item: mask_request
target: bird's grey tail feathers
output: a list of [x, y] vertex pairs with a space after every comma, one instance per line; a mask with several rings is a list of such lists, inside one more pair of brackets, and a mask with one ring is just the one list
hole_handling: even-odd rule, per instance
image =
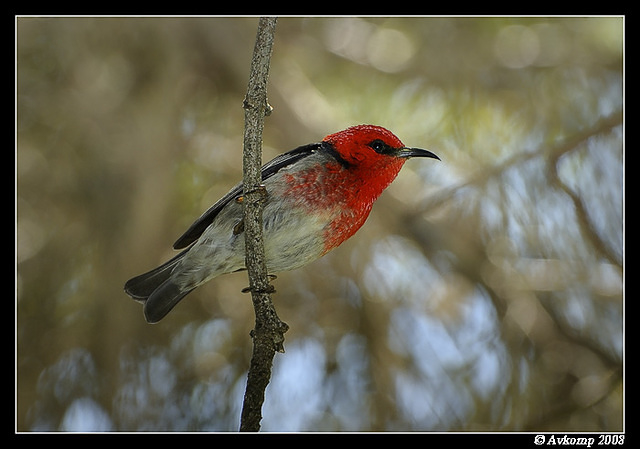
[[189, 248], [155, 269], [135, 277], [126, 282], [124, 288], [126, 293], [136, 300], [144, 304], [144, 315], [147, 322], [151, 323], [155, 323], [162, 319], [177, 303], [193, 289], [182, 290], [170, 277], [175, 267], [190, 248]]

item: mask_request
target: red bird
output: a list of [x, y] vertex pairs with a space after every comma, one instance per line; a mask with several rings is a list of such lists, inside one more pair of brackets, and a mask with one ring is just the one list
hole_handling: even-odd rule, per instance
[[[302, 146], [276, 157], [262, 168], [262, 180], [267, 192], [267, 201], [264, 206], [263, 217], [266, 266], [272, 273], [299, 268], [322, 256], [352, 236], [365, 222], [375, 201], [386, 187], [393, 181], [408, 158], [419, 157], [439, 158], [430, 151], [406, 147], [394, 134], [382, 127], [371, 125], [359, 125], [327, 136], [320, 142]], [[243, 233], [243, 207], [241, 203], [243, 187], [241, 182], [202, 214], [174, 244], [174, 249], [185, 249], [167, 262], [151, 271], [130, 279], [125, 285], [126, 293], [144, 304], [144, 315], [148, 323], [158, 322], [186, 295], [206, 281], [223, 274], [245, 269], [245, 239]]]

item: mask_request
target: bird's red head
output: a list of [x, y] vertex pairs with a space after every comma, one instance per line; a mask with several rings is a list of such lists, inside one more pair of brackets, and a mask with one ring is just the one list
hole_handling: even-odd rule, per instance
[[373, 165], [388, 158], [393, 155], [391, 149], [401, 149], [404, 145], [395, 135], [386, 129], [375, 125], [360, 125], [351, 127], [339, 132], [326, 136], [323, 140], [331, 144], [334, 148], [345, 161], [352, 165], [357, 166], [362, 164], [367, 165]]
[[325, 251], [335, 248], [359, 229], [366, 219], [374, 202], [388, 185], [395, 179], [406, 160], [411, 157], [429, 157], [439, 159], [436, 155], [426, 150], [406, 147], [393, 133], [379, 126], [369, 125], [358, 125], [324, 137], [323, 142], [328, 143], [339, 158], [341, 163], [324, 167], [336, 174], [327, 181], [332, 186], [322, 195], [321, 206], [307, 198], [307, 204], [313, 204], [313, 209], [331, 209], [332, 205], [339, 204], [339, 214], [327, 229], [325, 239]]
[[370, 169], [382, 169], [389, 168], [397, 173], [408, 158], [413, 157], [430, 157], [438, 159], [437, 155], [425, 150], [405, 147], [401, 140], [388, 130], [382, 127], [373, 125], [357, 125], [327, 136], [322, 141], [330, 143], [343, 160], [354, 167], [358, 167]]

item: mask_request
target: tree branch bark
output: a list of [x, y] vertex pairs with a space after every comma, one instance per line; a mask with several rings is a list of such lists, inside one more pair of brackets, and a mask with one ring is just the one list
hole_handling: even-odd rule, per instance
[[247, 93], [243, 103], [245, 114], [243, 161], [243, 199], [246, 264], [249, 280], [249, 287], [256, 317], [255, 327], [251, 334], [253, 341], [253, 352], [248, 374], [241, 418], [240, 431], [256, 431], [260, 430], [261, 413], [265, 390], [270, 380], [272, 363], [276, 351], [283, 352], [284, 334], [289, 327], [278, 318], [270, 295], [275, 290], [270, 283], [264, 253], [262, 212], [264, 204], [267, 200], [267, 192], [261, 183], [261, 148], [265, 116], [270, 114], [271, 108], [267, 102], [266, 88], [277, 18], [260, 18], [252, 61]]

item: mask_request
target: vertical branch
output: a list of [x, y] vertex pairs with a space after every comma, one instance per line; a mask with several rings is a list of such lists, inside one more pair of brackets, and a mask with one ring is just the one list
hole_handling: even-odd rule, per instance
[[270, 295], [274, 290], [269, 280], [264, 251], [262, 212], [268, 193], [261, 183], [261, 148], [264, 119], [271, 109], [267, 102], [266, 87], [277, 18], [260, 18], [252, 62], [247, 93], [243, 103], [245, 114], [244, 147], [243, 154], [243, 186], [244, 224], [246, 255], [246, 264], [256, 319], [254, 329], [251, 334], [253, 338], [253, 352], [247, 379], [240, 426], [240, 431], [256, 431], [260, 430], [261, 412], [265, 390], [270, 380], [272, 362], [276, 351], [283, 352], [284, 334], [289, 327], [277, 317]]

